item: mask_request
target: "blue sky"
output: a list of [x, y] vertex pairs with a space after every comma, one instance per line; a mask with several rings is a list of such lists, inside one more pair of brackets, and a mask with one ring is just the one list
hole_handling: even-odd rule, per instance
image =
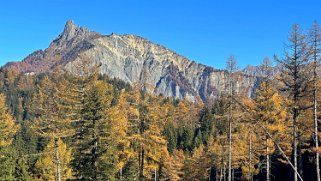
[[135, 34], [146, 38], [155, 43], [163, 45], [192, 60], [218, 68], [225, 68], [225, 61], [231, 53], [235, 55], [241, 68], [249, 64], [257, 65], [267, 56], [272, 58], [273, 54], [282, 55], [284, 45], [294, 23], [300, 24], [303, 29], [307, 30], [315, 20], [321, 23], [321, 0], [267, 0], [263, 1], [245, 0], [208, 0], [204, 1], [184, 0], [119, 0], [115, 1], [99, 0], [82, 1], [78, 0], [1, 0], [0, 5], [0, 66], [9, 61], [15, 61], [20, 60], [37, 49], [45, 49], [53, 39], [57, 37], [62, 31], [66, 21], [71, 19], [77, 24], [107, 35], [112, 33], [125, 34]]

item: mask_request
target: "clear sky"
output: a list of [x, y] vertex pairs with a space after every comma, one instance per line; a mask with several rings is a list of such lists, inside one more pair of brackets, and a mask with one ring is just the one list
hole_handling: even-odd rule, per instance
[[304, 30], [308, 29], [315, 20], [321, 23], [321, 0], [203, 0], [115, 0], [111, 1], [105, 0], [26, 0], [0, 0], [0, 66], [9, 61], [16, 61], [21, 60], [35, 50], [46, 48], [52, 40], [62, 32], [65, 23], [69, 18], [77, 24], [107, 35], [113, 32], [119, 34], [135, 34], [146, 38], [155, 43], [163, 45], [192, 60], [218, 68], [225, 68], [225, 61], [231, 53], [235, 55], [241, 68], [249, 64], [258, 65], [265, 56], [271, 57], [275, 54], [282, 55], [284, 45], [294, 23], [299, 23]]

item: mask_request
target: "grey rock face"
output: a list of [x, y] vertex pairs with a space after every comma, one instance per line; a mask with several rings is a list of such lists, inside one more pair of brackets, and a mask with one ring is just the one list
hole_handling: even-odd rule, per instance
[[[211, 67], [196, 63], [162, 46], [153, 43], [143, 38], [132, 35], [121, 35], [113, 34], [104, 36], [81, 27], [74, 25], [72, 21], [68, 21], [62, 34], [55, 40], [50, 45], [45, 51], [40, 51], [34, 56], [30, 55], [19, 64], [29, 64], [35, 61], [43, 63], [46, 67], [39, 70], [40, 65], [34, 66], [24, 66], [21, 71], [28, 72], [33, 72], [50, 71], [59, 65], [63, 65], [70, 68], [72, 67], [72, 62], [84, 55], [96, 63], [101, 63], [101, 73], [107, 75], [112, 78], [115, 77], [125, 81], [133, 85], [140, 84], [144, 90], [150, 93], [157, 94], [161, 94], [168, 97], [172, 97], [180, 99], [186, 99], [190, 101], [202, 101], [206, 102], [215, 98], [226, 91], [228, 86], [227, 75], [225, 71], [215, 69]], [[251, 96], [257, 79], [252, 76], [247, 76], [241, 74], [234, 76], [237, 79], [236, 86], [238, 92]], [[20, 63], [12, 64], [6, 66], [16, 66]]]

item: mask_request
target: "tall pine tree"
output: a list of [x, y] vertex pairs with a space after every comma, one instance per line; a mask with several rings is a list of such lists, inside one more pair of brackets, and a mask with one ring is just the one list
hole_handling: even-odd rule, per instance
[[[281, 90], [287, 93], [288, 98], [290, 101], [289, 105], [288, 105], [292, 115], [293, 127], [293, 160], [295, 169], [294, 174], [294, 180], [297, 181], [298, 177], [302, 180], [302, 167], [301, 151], [300, 149], [301, 145], [301, 141], [299, 136], [300, 132], [298, 129], [298, 122], [300, 114], [303, 111], [307, 109], [307, 105], [305, 104], [303, 100], [307, 94], [307, 90], [310, 82], [309, 79], [310, 78], [307, 66], [309, 62], [308, 55], [306, 38], [301, 32], [299, 25], [295, 24], [293, 27], [291, 35], [289, 39], [289, 43], [286, 48], [285, 57], [282, 59], [275, 58], [281, 65], [281, 77], [280, 79], [283, 84]], [[297, 171], [301, 174], [299, 175], [295, 172]]]

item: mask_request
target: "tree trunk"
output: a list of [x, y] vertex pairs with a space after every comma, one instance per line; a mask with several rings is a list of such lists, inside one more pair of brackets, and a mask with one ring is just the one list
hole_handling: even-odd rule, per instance
[[299, 174], [297, 170], [297, 169], [286, 155], [282, 148], [280, 146], [272, 136], [266, 129], [264, 126], [260, 125], [268, 136], [273, 142], [274, 144], [281, 153], [283, 156], [287, 161], [288, 162], [295, 173], [295, 175], [297, 175], [299, 177], [300, 181], [303, 181], [302, 177]]
[[317, 110], [316, 95], [316, 91], [315, 89], [314, 102], [314, 119], [315, 135], [315, 139], [316, 155], [315, 163], [316, 165], [317, 181], [320, 181], [320, 168], [319, 164], [320, 156], [318, 149], [319, 151], [318, 134], [318, 127]]
[[141, 154], [141, 158], [140, 173], [140, 180], [143, 180], [144, 175], [143, 171], [144, 173], [144, 146], [142, 146]]
[[55, 151], [56, 167], [56, 179], [57, 181], [61, 181], [61, 170], [60, 165], [59, 150], [58, 139], [55, 139]]
[[226, 173], [225, 172], [224, 156], [224, 146], [225, 145], [221, 144], [222, 145], [221, 154], [222, 157], [221, 162], [221, 168], [220, 177], [220, 181], [224, 180], [223, 179], [223, 176], [224, 178]]
[[298, 138], [297, 141], [298, 139], [297, 143], [298, 147], [297, 152], [298, 150], [298, 171], [301, 176], [302, 178], [303, 176], [303, 163], [302, 156], [301, 151], [302, 153], [301, 149], [302, 151], [301, 140], [301, 135], [300, 137], [301, 133], [299, 131], [297, 134]]
[[223, 170], [224, 176], [223, 174], [224, 181], [226, 181], [226, 168], [224, 164]]
[[228, 136], [229, 145], [228, 150], [228, 181], [231, 181], [232, 179], [232, 122], [233, 116], [232, 111], [233, 106], [234, 86], [233, 74], [237, 71], [237, 66], [236, 57], [235, 59], [234, 55], [230, 55], [230, 56], [227, 61], [227, 68], [228, 74], [227, 79], [228, 77], [229, 97], [228, 118], [227, 119], [229, 125]]
[[[294, 108], [293, 113], [293, 150], [294, 164], [295, 170], [298, 170], [297, 153], [297, 122], [296, 124], [297, 118], [297, 110], [298, 109]], [[294, 172], [294, 181], [297, 181], [298, 180], [298, 176], [296, 172]]]
[[269, 181], [270, 181], [270, 157], [269, 153], [268, 140], [268, 136], [266, 136], [266, 180]]
[[[316, 53], [317, 51], [315, 46], [314, 51], [315, 52], [314, 59], [314, 91], [313, 95], [314, 109], [314, 131], [316, 155], [315, 161], [316, 167], [317, 181], [320, 181], [320, 171], [319, 160], [320, 158], [318, 150], [319, 149], [318, 136], [318, 126], [317, 109], [317, 74], [316, 70], [317, 66], [317, 62], [316, 57], [317, 57]], [[315, 40], [315, 44], [317, 43]]]
[[155, 167], [154, 172], [154, 181], [157, 181], [157, 171]]
[[230, 117], [229, 120], [229, 142], [228, 157], [228, 181], [231, 181], [232, 177], [231, 179], [231, 169], [232, 171], [231, 167], [232, 157], [231, 159], [232, 153], [232, 145], [231, 141], [232, 143], [231, 139], [232, 141], [231, 126], [232, 128]]
[[141, 173], [141, 168], [140, 170], [141, 166], [141, 150], [138, 150], [137, 155], [138, 153], [138, 166], [137, 173], [136, 173], [138, 177], [139, 175], [139, 179], [140, 179]]
[[232, 180], [234, 181], [234, 169], [232, 169]]
[[[84, 135], [84, 125], [83, 125], [85, 120], [83, 111], [79, 111], [81, 112], [80, 117], [80, 122], [82, 125], [81, 124], [80, 137], [81, 135], [80, 140], [80, 145], [83, 145]], [[85, 107], [85, 83], [84, 83], [85, 81], [83, 76], [82, 76], [81, 93], [81, 106], [83, 110]], [[80, 180], [84, 179], [84, 172], [85, 170], [84, 165], [82, 160], [79, 164], [79, 166], [81, 170], [79, 173], [79, 176]], [[81, 154], [83, 154], [82, 152]]]
[[[232, 89], [232, 84], [231, 77], [230, 78], [229, 87], [230, 101], [228, 118], [229, 130], [228, 136], [229, 138], [228, 156], [228, 181], [230, 181], [232, 180], [231, 173], [232, 175], [231, 171], [232, 167], [231, 169], [232, 161], [232, 123], [231, 119], [232, 115], [232, 98], [233, 94]], [[228, 75], [230, 76], [232, 75]]]
[[253, 180], [252, 177], [252, 167], [251, 169], [252, 163], [252, 138], [250, 134], [249, 150], [249, 180], [252, 181]]
[[93, 173], [93, 177], [96, 181], [97, 180], [98, 168], [97, 162], [98, 154], [98, 137], [96, 131], [96, 120], [93, 120], [93, 124], [94, 130], [93, 137], [94, 143], [93, 141], [92, 156], [92, 165], [94, 169], [95, 173]]
[[219, 172], [217, 168], [216, 170], [216, 175], [215, 180], [217, 180], [215, 181], [220, 180], [220, 175], [218, 174]]

